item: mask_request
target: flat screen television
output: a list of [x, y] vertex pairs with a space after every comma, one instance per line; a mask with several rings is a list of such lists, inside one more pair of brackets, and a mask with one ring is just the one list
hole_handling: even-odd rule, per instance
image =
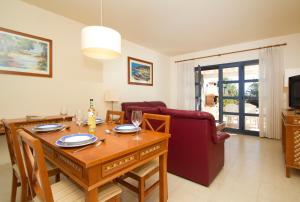
[[289, 77], [289, 106], [292, 108], [296, 109], [300, 109], [300, 75], [295, 76]]

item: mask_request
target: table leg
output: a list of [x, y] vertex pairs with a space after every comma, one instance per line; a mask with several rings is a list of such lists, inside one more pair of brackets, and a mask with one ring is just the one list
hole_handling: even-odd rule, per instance
[[97, 202], [98, 200], [98, 189], [96, 188], [89, 191], [86, 191], [86, 197], [85, 201], [88, 202]]
[[167, 153], [163, 153], [165, 154], [160, 155], [159, 160], [159, 188], [160, 198], [160, 202], [166, 202], [167, 200]]
[[289, 178], [290, 176], [290, 172], [289, 167], [286, 166], [286, 177]]

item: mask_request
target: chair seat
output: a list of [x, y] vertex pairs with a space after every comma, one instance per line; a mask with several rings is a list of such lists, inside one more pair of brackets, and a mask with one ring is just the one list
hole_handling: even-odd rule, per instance
[[[75, 184], [68, 180], [62, 180], [59, 182], [51, 185], [52, 192], [53, 196], [53, 200], [56, 202], [84, 202], [85, 200], [85, 193]], [[118, 195], [122, 192], [121, 188], [113, 183], [108, 183], [102, 186], [101, 186], [99, 190], [98, 191], [98, 201], [100, 202], [104, 202]], [[32, 200], [35, 202], [40, 202], [40, 200], [36, 197]]]
[[136, 175], [140, 177], [144, 177], [146, 175], [151, 171], [159, 166], [159, 164], [158, 159], [154, 159], [149, 162], [144, 164], [145, 165], [140, 166], [137, 168], [129, 172]]

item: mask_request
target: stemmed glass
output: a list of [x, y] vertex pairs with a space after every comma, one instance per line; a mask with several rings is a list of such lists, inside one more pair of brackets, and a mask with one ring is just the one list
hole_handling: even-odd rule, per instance
[[[131, 120], [131, 121], [136, 128], [138, 128], [142, 121], [142, 112], [140, 111], [132, 111]], [[137, 131], [136, 136], [135, 135], [134, 140], [139, 140], [143, 139], [139, 136], [139, 131]]]
[[60, 111], [60, 115], [62, 116], [63, 120], [63, 124], [64, 124], [66, 116], [68, 115], [68, 111], [66, 107], [64, 106], [63, 106]]
[[77, 110], [75, 115], [75, 119], [76, 123], [78, 126], [78, 134], [80, 134], [80, 128], [83, 123], [84, 119], [84, 116], [81, 110]]

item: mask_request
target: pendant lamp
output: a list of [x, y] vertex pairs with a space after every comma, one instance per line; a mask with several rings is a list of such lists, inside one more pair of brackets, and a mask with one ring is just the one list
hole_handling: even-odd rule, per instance
[[115, 30], [108, 27], [103, 26], [102, 23], [102, 0], [101, 1], [101, 26], [88, 26], [83, 28], [81, 34], [82, 51], [84, 55], [96, 59], [113, 59], [119, 57], [121, 54], [121, 35]]

